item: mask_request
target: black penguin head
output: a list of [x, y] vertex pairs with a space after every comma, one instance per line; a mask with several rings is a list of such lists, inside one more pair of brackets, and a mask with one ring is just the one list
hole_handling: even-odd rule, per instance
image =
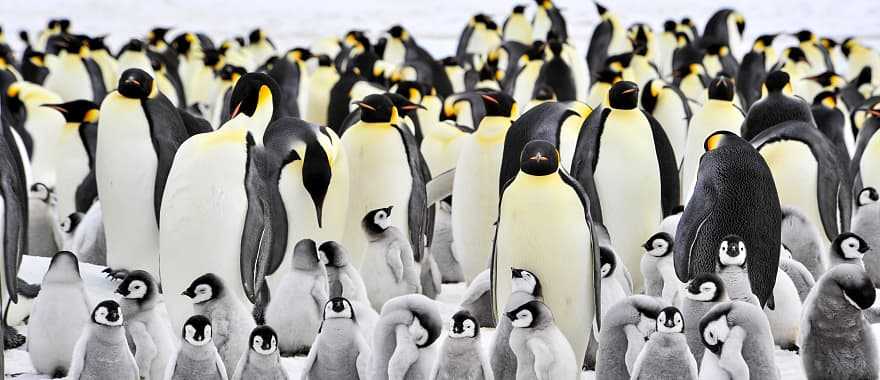
[[779, 70], [770, 73], [767, 76], [764, 83], [769, 93], [780, 93], [790, 82], [790, 77], [786, 72]]
[[418, 348], [424, 348], [429, 346], [435, 342], [443, 329], [439, 326], [433, 326], [429, 324], [426, 329], [425, 325], [422, 321], [424, 320], [430, 323], [433, 318], [428, 318], [420, 313], [413, 312], [413, 318], [408, 330], [409, 330], [410, 336]]
[[526, 51], [524, 55], [530, 61], [542, 61], [545, 57], [545, 48], [546, 44], [542, 41], [534, 41], [530, 47]]
[[521, 153], [520, 160], [520, 170], [524, 173], [534, 176], [546, 176], [557, 172], [559, 168], [559, 154], [554, 144], [544, 140], [533, 140], [526, 144]]
[[734, 22], [736, 26], [738, 32], [741, 37], [743, 35], [746, 25], [745, 20], [743, 16], [743, 15], [738, 12], [734, 11], [731, 15], [730, 17], [734, 17]]
[[596, 81], [597, 83], [614, 84], [618, 82], [623, 80], [621, 72], [606, 68], [600, 71], [597, 75]]
[[818, 94], [814, 97], [812, 105], [817, 106], [825, 107], [831, 109], [837, 109], [837, 94], [832, 91], [823, 91]]
[[402, 26], [398, 25], [394, 25], [388, 30], [388, 34], [393, 38], [405, 41], [409, 39], [409, 34]]
[[115, 292], [127, 299], [131, 299], [141, 303], [153, 300], [158, 294], [157, 283], [154, 277], [148, 272], [141, 270], [136, 270], [129, 273], [118, 287]]
[[733, 133], [728, 131], [717, 131], [705, 139], [704, 144], [704, 148], [707, 153], [730, 145], [734, 145], [747, 142], [740, 137]]
[[43, 282], [44, 284], [48, 282], [62, 282], [81, 281], [78, 259], [76, 255], [69, 251], [58, 251], [52, 258], [49, 265], [49, 268], [44, 277]]
[[250, 335], [249, 344], [251, 350], [261, 355], [269, 355], [274, 354], [277, 350], [277, 334], [270, 326], [264, 325], [260, 325], [253, 329]]
[[349, 300], [340, 296], [336, 296], [327, 301], [324, 306], [322, 322], [319, 328], [318, 332], [321, 333], [323, 329], [323, 325], [325, 321], [335, 319], [349, 319], [356, 323], [358, 322], [352, 305]]
[[451, 317], [450, 330], [449, 337], [453, 339], [472, 338], [479, 336], [480, 328], [479, 322], [477, 320], [468, 310], [460, 310]]
[[355, 103], [361, 110], [361, 121], [367, 123], [391, 123], [396, 122], [397, 116], [397, 111], [389, 98], [383, 95], [377, 94], [366, 96], [363, 100]]
[[644, 110], [649, 113], [653, 113], [655, 109], [659, 97], [665, 86], [662, 80], [658, 79], [653, 79], [646, 82], [641, 93], [641, 105]]
[[684, 323], [682, 314], [676, 307], [670, 306], [661, 310], [656, 320], [656, 331], [663, 333], [684, 333]]
[[497, 117], [512, 118], [516, 114], [517, 108], [515, 100], [508, 94], [496, 91], [488, 91], [479, 93], [484, 103], [486, 112], [485, 117]]
[[368, 212], [362, 221], [362, 226], [368, 235], [375, 235], [382, 234], [390, 225], [390, 219], [393, 206], [392, 205], [385, 208], [377, 209]]
[[540, 85], [535, 91], [534, 100], [543, 101], [552, 101], [556, 99], [556, 96], [554, 92], [553, 88], [547, 85]]
[[536, 300], [532, 300], [505, 314], [515, 328], [540, 328], [552, 323], [553, 319], [551, 311], [543, 302]]
[[323, 253], [327, 261], [327, 266], [339, 268], [347, 266], [350, 263], [349, 256], [346, 249], [342, 245], [335, 241], [324, 241], [318, 248], [319, 251]]
[[204, 346], [212, 341], [212, 326], [210, 320], [206, 317], [202, 315], [192, 315], [185, 323], [183, 327], [182, 334], [185, 341], [187, 343], [194, 346]]
[[617, 258], [613, 251], [612, 251], [606, 247], [600, 247], [600, 273], [602, 278], [608, 278], [613, 275], [616, 269], [617, 263]]
[[[602, 5], [597, 2], [594, 1], [594, 4], [600, 17], [605, 15], [608, 11], [608, 9]], [[540, 4], [540, 1], [537, 2]]]
[[830, 51], [839, 46], [838, 42], [830, 38], [826, 37], [821, 37], [819, 40], [820, 44], [824, 47], [829, 51]]
[[609, 92], [609, 106], [614, 109], [627, 110], [635, 109], [638, 107], [639, 93], [639, 89], [637, 84], [629, 81], [622, 81], [613, 85]]
[[101, 35], [103, 36], [88, 37], [86, 41], [87, 47], [92, 51], [101, 51], [101, 50], [109, 52], [109, 48], [106, 45], [105, 41], [106, 35]]
[[280, 106], [280, 89], [276, 81], [271, 77], [264, 73], [247, 73], [237, 81], [230, 98], [230, 105], [232, 110], [229, 118], [234, 118], [240, 114], [244, 114], [248, 117], [253, 117], [257, 110], [267, 107], [272, 107], [272, 116], [271, 121], [277, 119]]
[[166, 43], [166, 36], [170, 29], [171, 28], [159, 27], [155, 27], [148, 32], [147, 36], [147, 40], [150, 45], [160, 47]]
[[658, 257], [664, 257], [673, 251], [673, 239], [667, 232], [658, 232], [651, 236], [642, 246], [645, 250], [647, 255]]
[[857, 199], [857, 206], [860, 207], [872, 204], [877, 202], [880, 198], [880, 194], [872, 187], [864, 187], [859, 193]]
[[120, 305], [116, 302], [112, 300], [106, 300], [99, 303], [94, 309], [91, 315], [91, 319], [93, 323], [100, 325], [114, 327], [123, 325], [123, 317], [121, 311]]
[[248, 72], [243, 67], [226, 64], [219, 70], [218, 75], [222, 81], [236, 81]]
[[295, 244], [293, 255], [293, 268], [299, 270], [313, 270], [319, 268], [320, 262], [315, 241], [311, 239], [303, 239]]
[[188, 297], [196, 304], [198, 304], [217, 299], [222, 296], [225, 290], [225, 285], [221, 279], [216, 275], [212, 273], [207, 273], [195, 279], [190, 285], [182, 294]]
[[792, 34], [792, 36], [796, 37], [800, 43], [807, 42], [816, 41], [816, 37], [814, 33], [812, 31], [804, 29], [796, 33]]
[[394, 107], [397, 111], [398, 115], [407, 115], [411, 117], [416, 117], [416, 111], [419, 109], [427, 109], [419, 104], [415, 103], [402, 95], [397, 93], [386, 93], [385, 95], [392, 103]]
[[515, 5], [512, 11], [513, 14], [524, 14], [525, 10], [525, 5]]
[[318, 56], [318, 66], [321, 67], [330, 67], [333, 65], [333, 61], [329, 56], [325, 54], [322, 54]]
[[430, 93], [430, 86], [420, 82], [412, 81], [400, 81], [395, 86], [395, 93], [400, 95], [416, 105], [415, 109], [419, 107], [416, 103], [420, 102], [423, 96]]
[[831, 87], [838, 88], [842, 87], [846, 85], [846, 80], [842, 77], [836, 73], [832, 71], [828, 71], [812, 76], [803, 78], [803, 79], [813, 81], [819, 84], [824, 87]]
[[791, 47], [784, 50], [783, 56], [788, 58], [791, 62], [797, 63], [804, 62], [809, 66], [810, 64], [803, 50], [798, 47]]
[[77, 100], [59, 104], [45, 104], [42, 106], [51, 108], [61, 113], [64, 117], [66, 122], [79, 124], [84, 123], [97, 123], [99, 116], [99, 106], [91, 101], [85, 100]]
[[128, 43], [127, 43], [120, 49], [120, 53], [129, 51], [136, 52], [142, 52], [142, 53], [146, 51], [146, 44], [142, 41], [138, 39], [130, 39]]
[[838, 235], [834, 240], [832, 244], [832, 248], [834, 252], [840, 259], [847, 260], [853, 260], [857, 259], [861, 260], [870, 249], [869, 245], [867, 243], [862, 237], [851, 232], [846, 232]]
[[725, 286], [722, 279], [717, 274], [709, 272], [702, 272], [695, 276], [687, 283], [685, 297], [692, 300], [702, 302], [721, 302], [726, 296]]
[[677, 25], [675, 21], [673, 20], [666, 20], [663, 25], [663, 31], [665, 32], [674, 33], [676, 30]]
[[773, 43], [778, 34], [767, 34], [759, 36], [754, 42], [753, 45], [752, 50], [758, 52], [762, 52], [766, 49], [772, 46]]
[[80, 212], [75, 212], [68, 215], [69, 216], [62, 221], [59, 226], [62, 231], [69, 234], [74, 232], [84, 217], [84, 213]]
[[153, 77], [143, 70], [136, 68], [131, 68], [123, 72], [121, 76], [117, 87], [120, 94], [125, 97], [133, 99], [146, 99], [152, 95], [156, 90]]
[[533, 272], [523, 269], [515, 268], [511, 268], [511, 284], [512, 292], [521, 291], [532, 295], [536, 297], [542, 296], [542, 290], [540, 281], [537, 276]]
[[255, 44], [263, 41], [266, 37], [265, 33], [260, 29], [258, 28], [251, 31], [248, 36], [248, 42], [251, 44]]
[[718, 76], [711, 81], [708, 88], [708, 93], [709, 99], [728, 101], [733, 101], [736, 89], [732, 80], [726, 76]]
[[746, 263], [747, 254], [745, 242], [738, 235], [726, 235], [719, 244], [718, 255], [718, 264], [720, 267], [735, 266], [743, 267]]

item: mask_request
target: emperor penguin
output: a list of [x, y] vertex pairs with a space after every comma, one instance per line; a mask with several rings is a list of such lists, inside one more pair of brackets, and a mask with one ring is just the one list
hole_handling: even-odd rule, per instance
[[466, 379], [483, 380], [494, 379], [493, 373], [487, 357], [482, 351], [481, 344], [480, 325], [476, 317], [466, 310], [460, 310], [451, 316], [450, 329], [447, 337], [442, 343], [437, 363], [431, 379], [443, 380]]
[[811, 69], [811, 74], [819, 74], [828, 71], [834, 71], [834, 65], [832, 61], [831, 55], [827, 49], [821, 44], [816, 34], [809, 30], [803, 29], [792, 35], [798, 39], [798, 47], [802, 50]]
[[[427, 205], [426, 183], [431, 176], [418, 149], [414, 136], [400, 121], [397, 110], [390, 99], [382, 95], [369, 95], [357, 104], [361, 111], [360, 121], [346, 130], [342, 137], [342, 145], [346, 151], [349, 162], [349, 189], [360, 189], [349, 193], [347, 225], [342, 243], [352, 254], [354, 262], [360, 265], [368, 242], [361, 226], [361, 216], [381, 207], [396, 206], [397, 215], [392, 224], [405, 236], [411, 247], [416, 262], [421, 262], [426, 242], [425, 236], [433, 233], [425, 227], [434, 218]], [[380, 188], [373, 186], [377, 180], [387, 185]]]
[[303, 48], [295, 48], [282, 56], [272, 59], [265, 65], [268, 75], [274, 79], [278, 84], [281, 90], [279, 95], [281, 102], [281, 107], [280, 111], [283, 116], [302, 117], [307, 106], [307, 96], [306, 91], [310, 79], [309, 70], [305, 63], [312, 58], [311, 52]]
[[270, 326], [263, 325], [255, 327], [250, 336], [248, 352], [243, 355], [239, 361], [231, 380], [261, 379], [272, 380], [289, 380], [290, 377], [281, 363], [281, 358], [279, 354], [277, 334]]
[[522, 67], [516, 72], [515, 76], [509, 79], [510, 86], [506, 91], [511, 92], [513, 97], [517, 104], [527, 104], [534, 96], [537, 82], [543, 68], [547, 59], [546, 54], [546, 44], [541, 41], [535, 41], [529, 49], [520, 58], [519, 63]]
[[[866, 239], [868, 246], [878, 246], [880, 242], [875, 236], [880, 232], [880, 205], [878, 193], [873, 187], [867, 187], [861, 190], [856, 200], [852, 228], [852, 232]], [[864, 255], [862, 259], [865, 269], [872, 281], [880, 282], [880, 257], [877, 255]]]
[[[664, 130], [654, 118], [638, 107], [638, 87], [634, 82], [623, 81], [614, 85], [609, 92], [609, 107], [593, 113], [588, 127], [579, 135], [571, 173], [586, 190], [590, 206], [590, 212], [594, 222], [604, 225], [608, 230], [612, 244], [629, 270], [640, 274], [641, 243], [647, 240], [656, 230], [662, 220], [679, 202], [679, 182], [677, 165], [674, 151]], [[641, 279], [636, 275], [633, 288], [637, 291], [643, 287]]]
[[[224, 378], [234, 369], [242, 355], [246, 353], [248, 336], [255, 326], [255, 322], [239, 300], [224, 283], [222, 279], [212, 273], [207, 273], [193, 280], [182, 294], [192, 300], [192, 314], [208, 317], [217, 335], [213, 340], [213, 346], [215, 346], [224, 366]], [[183, 344], [182, 353], [188, 345], [193, 343], [188, 341]], [[184, 324], [184, 331], [188, 331], [187, 324]], [[211, 338], [211, 334], [208, 334], [207, 338]]]
[[230, 97], [229, 107], [230, 111], [229, 120], [219, 128], [232, 127], [241, 127], [252, 133], [256, 145], [262, 145], [264, 141], [264, 134], [270, 123], [278, 119], [283, 115], [281, 102], [282, 92], [277, 82], [267, 74], [261, 73], [247, 73], [237, 81]]
[[824, 247], [840, 233], [849, 229], [851, 216], [852, 194], [847, 167], [848, 163], [848, 156], [836, 149], [826, 137], [812, 123], [789, 121], [778, 125], [755, 136], [751, 141], [769, 167], [774, 180], [781, 205], [792, 207], [802, 211], [813, 224], [820, 229]]
[[684, 317], [685, 330], [684, 331], [687, 338], [687, 343], [699, 367], [701, 363], [705, 349], [702, 343], [702, 336], [699, 329], [700, 320], [711, 308], [720, 303], [729, 301], [725, 288], [724, 281], [715, 273], [705, 272], [697, 275], [686, 284], [683, 290], [684, 295], [681, 299], [680, 309]]
[[578, 377], [580, 360], [576, 356], [571, 346], [561, 331], [555, 324], [552, 312], [548, 306], [541, 301], [533, 300], [505, 314], [511, 321], [513, 328], [510, 335], [510, 346], [517, 358], [516, 379], [535, 379], [548, 378], [573, 379]]
[[[513, 327], [510, 319], [499, 314], [495, 333], [490, 348], [489, 358], [493, 373], [496, 378], [503, 379], [514, 378], [516, 374], [517, 360], [509, 344], [510, 334]], [[533, 300], [541, 300], [542, 296], [540, 281], [535, 274], [527, 270], [515, 268], [511, 268], [511, 293], [505, 306], [500, 313], [507, 313]]]
[[340, 76], [333, 65], [331, 60], [326, 54], [318, 57], [318, 67], [311, 73], [306, 92], [308, 99], [308, 106], [304, 109], [303, 119], [312, 123], [320, 125], [327, 125], [328, 121], [327, 112], [329, 105], [329, 101], [330, 91], [334, 84], [338, 81]]
[[[853, 177], [852, 181], [853, 185], [853, 194], [863, 191], [864, 188], [870, 187], [875, 189], [880, 188], [880, 171], [872, 161], [878, 155], [880, 144], [880, 134], [875, 133], [880, 129], [880, 111], [874, 110], [870, 110], [869, 117], [864, 121], [858, 133], [855, 152], [852, 158], [850, 166], [850, 172]], [[859, 111], [857, 109], [853, 115], [854, 120]]]
[[673, 72], [673, 85], [677, 86], [688, 99], [702, 100], [709, 83], [709, 78], [701, 64], [695, 63], [687, 63], [677, 67]]
[[307, 352], [317, 333], [321, 320], [321, 311], [329, 297], [328, 283], [326, 270], [320, 260], [315, 240], [303, 239], [296, 243], [292, 256], [290, 270], [282, 278], [274, 293], [278, 295], [271, 298], [265, 312], [265, 318], [266, 324], [277, 327], [281, 333], [279, 337], [279, 349], [283, 356], [292, 356]]
[[733, 235], [728, 235], [723, 238], [719, 245], [715, 273], [723, 280], [727, 294], [731, 300], [741, 301], [759, 305], [758, 299], [752, 290], [752, 287], [749, 281], [749, 268], [747, 264], [748, 255], [746, 245], [739, 236]]
[[370, 301], [374, 309], [380, 310], [387, 301], [401, 295], [421, 292], [418, 265], [415, 261], [412, 250], [406, 238], [398, 228], [392, 225], [391, 218], [392, 206], [370, 211], [362, 220], [363, 233], [367, 236], [368, 244], [363, 253], [363, 261], [359, 268], [364, 278], [365, 287]]
[[215, 379], [227, 380], [229, 376], [217, 348], [213, 342], [212, 320], [202, 315], [193, 315], [183, 324], [182, 341], [178, 350], [169, 361], [164, 379], [168, 380]]
[[837, 236], [831, 244], [826, 256], [828, 264], [828, 269], [840, 264], [846, 263], [858, 265], [864, 268], [865, 266], [863, 259], [869, 252], [871, 248], [865, 240], [857, 234], [850, 232], [846, 232]]
[[505, 21], [502, 27], [502, 39], [505, 41], [514, 41], [528, 45], [533, 42], [532, 26], [525, 15], [525, 5], [518, 5], [513, 8], [511, 13]]
[[713, 306], [700, 321], [700, 330], [706, 350], [701, 366], [701, 379], [724, 378], [719, 374], [725, 374], [732, 379], [746, 378], [775, 380], [781, 377], [774, 359], [774, 350], [769, 323], [758, 306], [740, 301], [730, 301]]
[[79, 187], [88, 180], [89, 174], [95, 168], [97, 124], [100, 113], [98, 105], [86, 100], [79, 100], [60, 104], [44, 105], [56, 110], [64, 116], [65, 123], [53, 147], [57, 155], [53, 164], [55, 175], [55, 193], [58, 200], [56, 211], [59, 216], [66, 216], [78, 211], [76, 205], [76, 193]]
[[608, 57], [628, 51], [632, 50], [632, 46], [630, 41], [627, 37], [626, 31], [617, 16], [605, 7], [598, 3], [594, 3], [601, 20], [597, 25], [592, 33], [586, 58], [590, 73], [591, 83], [595, 84], [600, 72], [606, 67], [605, 62]]
[[855, 137], [852, 131], [852, 124], [850, 119], [844, 102], [838, 100], [838, 96], [835, 92], [829, 91], [822, 91], [814, 97], [811, 109], [812, 115], [819, 129], [830, 141], [837, 150], [842, 152], [851, 158], [855, 152]]
[[663, 24], [663, 30], [657, 35], [656, 42], [657, 47], [654, 61], [657, 68], [662, 76], [668, 76], [672, 71], [672, 59], [673, 53], [677, 45], [676, 31], [677, 23], [673, 20], [666, 20]]
[[723, 74], [735, 78], [738, 72], [739, 64], [736, 58], [732, 54], [729, 47], [725, 45], [719, 45], [718, 44], [708, 46], [703, 57], [702, 62], [708, 76], [713, 78]]
[[654, 79], [645, 83], [640, 102], [643, 109], [649, 114], [654, 117], [663, 128], [675, 153], [676, 163], [680, 166], [684, 155], [689, 128], [689, 124], [693, 114], [687, 98], [678, 88], [659, 79]]
[[645, 252], [641, 259], [640, 265], [645, 284], [645, 294], [650, 296], [662, 298], [668, 302], [673, 304], [681, 284], [675, 274], [673, 262], [673, 255], [669, 255], [674, 251], [674, 243], [671, 236], [667, 233], [663, 232], [658, 232], [651, 236], [643, 245]]
[[852, 264], [841, 264], [832, 268], [819, 279], [805, 302], [800, 339], [801, 355], [802, 362], [807, 378], [833, 378], [844, 373], [853, 378], [876, 378], [880, 372], [877, 361], [878, 347], [871, 326], [865, 317], [864, 311], [873, 305], [876, 297], [875, 286], [862, 267]]
[[675, 307], [667, 307], [659, 312], [656, 322], [656, 330], [649, 338], [633, 366], [633, 370], [631, 374], [631, 379], [641, 379], [670, 378], [697, 380], [698, 376], [697, 363], [689, 348], [684, 332], [685, 328], [684, 318], [681, 312]]
[[782, 244], [789, 252], [794, 260], [799, 262], [807, 268], [814, 278], [818, 278], [828, 267], [828, 257], [823, 238], [819, 230], [819, 226], [813, 224], [812, 222], [802, 211], [795, 207], [782, 207], [783, 214], [781, 240]]
[[116, 85], [116, 81], [120, 72], [117, 60], [110, 51], [109, 47], [105, 44], [106, 35], [88, 38], [87, 45], [90, 50], [90, 57], [97, 65], [100, 69], [102, 76], [105, 90], [109, 92], [115, 89]]
[[118, 72], [123, 72], [132, 68], [136, 68], [144, 71], [152, 77], [156, 77], [155, 71], [154, 73], [151, 60], [148, 56], [147, 44], [145, 42], [138, 39], [132, 39], [120, 49], [117, 57], [118, 67]]
[[663, 309], [669, 306], [666, 302], [658, 298], [642, 295], [633, 295], [618, 303], [609, 310], [603, 321], [599, 336], [599, 346], [597, 354], [596, 373], [597, 378], [606, 379], [623, 379], [630, 378], [639, 354], [643, 349], [647, 340], [655, 330], [657, 317]]
[[145, 271], [137, 270], [129, 273], [116, 289], [115, 293], [123, 297], [119, 302], [125, 321], [125, 331], [134, 353], [134, 357], [142, 377], [152, 379], [160, 379], [164, 375], [167, 364], [176, 347], [176, 341], [162, 305], [162, 297], [159, 291], [159, 284], [152, 275]]
[[341, 296], [351, 301], [362, 303], [369, 305], [369, 301], [365, 285], [362, 277], [358, 269], [351, 261], [349, 253], [342, 245], [335, 241], [327, 241], [320, 244], [318, 250], [326, 260], [323, 260], [327, 274], [329, 289], [333, 289], [335, 283], [339, 283], [342, 288]]
[[741, 132], [744, 139], [751, 140], [766, 129], [783, 122], [793, 120], [805, 122], [815, 125], [808, 103], [802, 99], [786, 94], [783, 90], [791, 85], [789, 74], [782, 71], [775, 71], [768, 74], [764, 83], [767, 93], [766, 97], [754, 103], [748, 112], [742, 126]]
[[43, 279], [40, 292], [33, 304], [28, 325], [28, 353], [35, 369], [40, 373], [55, 377], [65, 376], [70, 369], [72, 354], [81, 332], [87, 325], [92, 305], [80, 275], [77, 258], [72, 252], [62, 251], [55, 254]]
[[[600, 276], [599, 254], [588, 201], [582, 188], [560, 165], [560, 155], [553, 144], [543, 140], [534, 140], [525, 145], [520, 156], [520, 172], [502, 188], [499, 205], [499, 214], [492, 260], [492, 291], [496, 315], [500, 315], [507, 302], [512, 289], [511, 279], [506, 275], [511, 268], [526, 269], [540, 278], [554, 278], [553, 286], [544, 285], [542, 289], [544, 301], [557, 315], [556, 323], [571, 344], [578, 361], [584, 360], [594, 315], [601, 315], [599, 288]], [[544, 252], [553, 252], [552, 257], [545, 257]], [[554, 216], [549, 220], [545, 217], [549, 215]]]
[[139, 368], [134, 357], [129, 349], [123, 325], [124, 318], [120, 305], [113, 300], [105, 300], [98, 304], [91, 314], [91, 324], [85, 327], [73, 351], [70, 370], [66, 379], [81, 380], [92, 379], [96, 380], [127, 379], [133, 380], [160, 377], [145, 376], [139, 373]]
[[159, 230], [160, 210], [164, 192], [173, 160], [180, 144], [189, 137], [188, 133], [176, 107], [159, 91], [153, 78], [141, 69], [129, 69], [122, 73], [116, 91], [108, 95], [101, 105], [95, 155], [95, 172], [98, 190], [100, 194], [107, 241], [107, 263], [115, 277], [123, 279], [127, 270], [139, 269], [158, 274], [162, 283], [159, 265]]
[[622, 73], [609, 69], [604, 69], [598, 73], [591, 86], [585, 102], [591, 107], [598, 108], [603, 105], [608, 105], [608, 94], [613, 84], [622, 80]]
[[418, 379], [429, 378], [431, 371], [434, 367], [438, 350], [436, 342], [442, 331], [442, 321], [435, 302], [420, 294], [410, 294], [394, 298], [384, 305], [372, 341], [371, 357], [368, 368], [368, 378], [380, 380], [385, 379]]
[[517, 105], [511, 96], [500, 92], [489, 92], [480, 94], [486, 109], [486, 115], [482, 120], [474, 134], [466, 135], [459, 154], [452, 194], [454, 201], [451, 209], [453, 241], [456, 256], [461, 265], [466, 281], [470, 282], [480, 273], [489, 267], [495, 223], [497, 219], [499, 194], [497, 187], [507, 132], [517, 114]]
[[628, 288], [618, 280], [619, 273], [626, 269], [621, 267], [620, 260], [613, 251], [602, 247], [600, 250], [600, 262], [601, 268], [600, 272], [602, 277], [601, 288], [601, 314], [595, 317], [597, 321], [601, 321], [607, 313], [614, 305], [627, 297], [632, 293]]
[[552, 38], [547, 42], [545, 54], [546, 58], [537, 76], [533, 88], [533, 92], [528, 100], [537, 99], [540, 93], [548, 90], [554, 94], [556, 99], [560, 101], [573, 101], [584, 98], [580, 94], [574, 68], [570, 65], [564, 50], [566, 46], [563, 42], [556, 38]]
[[59, 95], [63, 101], [71, 101], [79, 99], [86, 99], [100, 104], [106, 95], [106, 89], [104, 85], [104, 80], [100, 67], [90, 56], [90, 51], [83, 37], [68, 34], [58, 37], [55, 44], [59, 50], [57, 58], [49, 62], [49, 72], [44, 81], [44, 86]]
[[313, 380], [334, 379], [355, 379], [364, 380], [368, 379], [367, 372], [371, 349], [368, 342], [373, 338], [364, 336], [358, 326], [357, 314], [348, 299], [337, 297], [329, 300], [324, 306], [322, 322], [317, 337], [310, 350], [303, 369], [303, 379]]
[[[56, 148], [57, 142], [66, 124], [67, 116], [47, 106], [64, 103], [62, 98], [47, 88], [26, 82], [17, 81], [7, 87], [4, 96], [8, 97], [7, 103], [18, 103], [24, 105], [24, 119], [18, 123], [32, 136], [35, 148], [29, 158], [33, 178], [31, 184], [38, 181], [56, 189], [56, 176], [64, 174], [58, 172], [55, 164], [60, 154]], [[4, 111], [12, 115], [9, 109]]]
[[770, 169], [757, 151], [746, 141], [730, 132], [720, 131], [709, 136], [704, 145], [706, 151], [701, 158], [696, 180], [695, 192], [685, 207], [676, 231], [674, 265], [679, 279], [686, 282], [700, 272], [714, 272], [720, 243], [725, 236], [732, 234], [738, 235], [748, 248], [747, 262], [752, 290], [763, 306], [771, 296], [778, 268], [782, 212]]
[[742, 14], [734, 9], [726, 8], [722, 8], [714, 13], [707, 22], [700, 40], [701, 46], [708, 47], [714, 45], [721, 45], [726, 46], [733, 50], [734, 55], [741, 56], [739, 49], [746, 26], [745, 20]]
[[755, 102], [761, 98], [762, 92], [762, 84], [768, 71], [777, 63], [778, 57], [776, 51], [772, 46], [777, 34], [765, 34], [757, 37], [753, 43], [751, 50], [743, 56], [737, 74], [735, 78], [737, 94], [744, 109], [748, 110]]

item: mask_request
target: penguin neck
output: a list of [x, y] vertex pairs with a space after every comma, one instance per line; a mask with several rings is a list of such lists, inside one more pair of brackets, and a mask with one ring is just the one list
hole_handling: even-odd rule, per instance
[[280, 364], [280, 356], [277, 350], [271, 354], [265, 355], [258, 353], [251, 348], [250, 351], [249, 363], [257, 368], [272, 368]]
[[642, 111], [638, 107], [631, 109], [620, 109], [611, 107], [612, 111], [607, 118], [619, 119], [625, 122], [634, 122], [638, 118], [643, 118]]
[[533, 185], [546, 185], [561, 180], [558, 170], [555, 172], [547, 175], [539, 176], [529, 174], [524, 172], [520, 172], [517, 177], [518, 181], [524, 184]]
[[196, 360], [205, 360], [212, 359], [216, 354], [216, 349], [214, 343], [210, 342], [202, 346], [196, 346], [191, 344], [187, 342], [183, 342], [181, 346], [181, 350], [185, 353], [188, 358]]
[[119, 326], [107, 326], [93, 323], [91, 327], [92, 331], [92, 337], [99, 342], [105, 345], [115, 345], [121, 343], [125, 343], [126, 339], [124, 334], [122, 334], [122, 328]]
[[362, 121], [360, 122], [363, 127], [372, 128], [390, 128], [392, 127], [391, 123], [387, 122], [364, 122]]
[[497, 116], [487, 116], [482, 119], [476, 132], [475, 133], [476, 137], [482, 142], [489, 142], [496, 141], [505, 136], [507, 131], [511, 124], [510, 118]]

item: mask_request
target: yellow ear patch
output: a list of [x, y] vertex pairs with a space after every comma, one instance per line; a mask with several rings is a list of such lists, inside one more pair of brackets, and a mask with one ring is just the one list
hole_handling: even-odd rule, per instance
[[836, 99], [832, 96], [827, 96], [829, 97], [825, 97], [822, 101], [822, 104], [830, 108], [836, 108], [837, 104]]
[[711, 151], [717, 148], [721, 141], [723, 140], [724, 136], [723, 134], [716, 134], [712, 136], [706, 141], [705, 151]]
[[268, 86], [262, 85], [260, 88], [258, 96], [257, 108], [272, 104], [271, 103], [272, 95], [270, 90]]
[[422, 99], [420, 99], [420, 94], [418, 90], [414, 88], [410, 88], [409, 91], [409, 100], [413, 102], [418, 102]]
[[44, 66], [44, 61], [42, 57], [38, 56], [33, 56], [29, 59], [32, 64], [33, 64], [40, 67]]
[[7, 91], [7, 96], [11, 98], [17, 97], [18, 95], [21, 91], [21, 84], [17, 83], [12, 83], [14, 84], [9, 85]]
[[247, 129], [242, 126], [236, 126], [234, 127], [230, 127], [222, 128], [216, 131], [198, 135], [198, 139], [199, 147], [203, 149], [229, 144], [244, 144], [246, 141]]
[[86, 123], [93, 123], [97, 122], [100, 114], [100, 111], [97, 109], [92, 109], [88, 111], [87, 111], [85, 115], [84, 114], [83, 122]]

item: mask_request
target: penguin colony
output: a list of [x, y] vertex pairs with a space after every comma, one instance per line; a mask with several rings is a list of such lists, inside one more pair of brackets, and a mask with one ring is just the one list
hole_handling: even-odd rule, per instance
[[[7, 349], [25, 345], [35, 370], [47, 376], [80, 379], [290, 379], [281, 358], [300, 356], [304, 361], [302, 379], [575, 379], [588, 369], [600, 379], [780, 379], [774, 347], [799, 352], [807, 379], [879, 378], [878, 347], [870, 326], [880, 276], [880, 102], [880, 52], [852, 38], [836, 41], [807, 31], [763, 35], [744, 43], [745, 16], [732, 8], [716, 11], [701, 29], [688, 18], [625, 27], [614, 10], [595, 3], [599, 18], [584, 58], [571, 44], [562, 10], [548, 0], [516, 6], [502, 24], [484, 13], [468, 18], [453, 56], [434, 57], [400, 24], [373, 38], [359, 29], [285, 51], [260, 30], [219, 42], [204, 34], [156, 27], [128, 42], [114, 54], [101, 37], [84, 34], [65, 19], [54, 19], [35, 35], [19, 32], [25, 51], [13, 52], [0, 28], [0, 207], [4, 344]], [[112, 300], [92, 299], [79, 272], [79, 263], [100, 265], [116, 291]], [[436, 300], [444, 282], [470, 285], [458, 311], [445, 321]], [[41, 284], [28, 284], [17, 277], [23, 255], [52, 257]], [[27, 338], [15, 329], [27, 321]]]

